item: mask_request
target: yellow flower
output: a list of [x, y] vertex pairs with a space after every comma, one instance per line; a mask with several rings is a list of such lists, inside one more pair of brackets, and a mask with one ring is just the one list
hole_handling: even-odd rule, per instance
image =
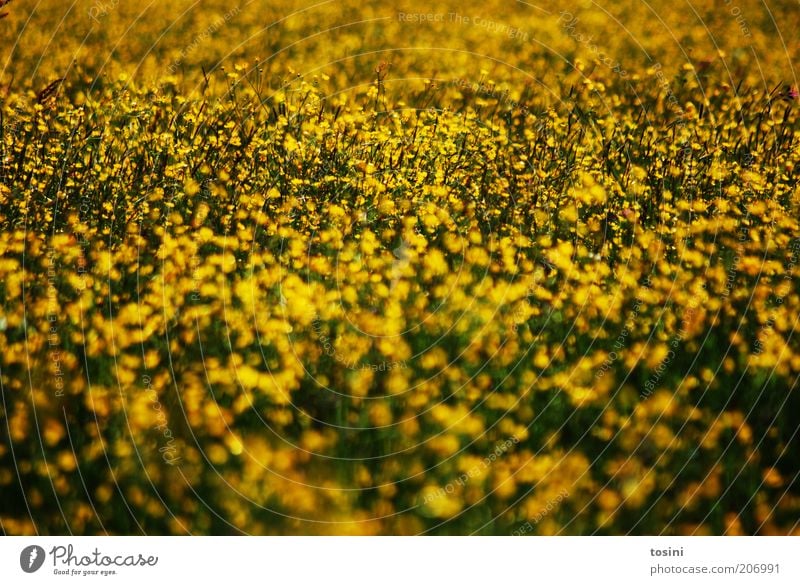
[[443, 487], [429, 486], [425, 487], [420, 493], [420, 500], [423, 514], [436, 518], [449, 518], [454, 516], [462, 510], [463, 506], [463, 502], [456, 496], [451, 493], [455, 491], [452, 484]]

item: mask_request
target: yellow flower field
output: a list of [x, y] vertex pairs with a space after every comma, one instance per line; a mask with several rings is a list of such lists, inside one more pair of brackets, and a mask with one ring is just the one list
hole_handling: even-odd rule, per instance
[[140, 4], [111, 0], [15, 2], [0, 2], [3, 65], [0, 86], [0, 528], [4, 534], [729, 534], [797, 534], [800, 514], [800, 342], [800, 122], [795, 64], [800, 13], [792, 2], [701, 1], [679, 10], [664, 0], [528, 4], [503, 1], [424, 3], [266, 1]]

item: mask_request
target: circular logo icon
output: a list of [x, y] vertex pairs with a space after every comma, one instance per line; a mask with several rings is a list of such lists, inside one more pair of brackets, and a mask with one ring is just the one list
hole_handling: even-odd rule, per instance
[[30, 545], [23, 549], [20, 555], [20, 565], [23, 571], [27, 573], [33, 573], [40, 569], [45, 560], [45, 552], [43, 548], [37, 545]]

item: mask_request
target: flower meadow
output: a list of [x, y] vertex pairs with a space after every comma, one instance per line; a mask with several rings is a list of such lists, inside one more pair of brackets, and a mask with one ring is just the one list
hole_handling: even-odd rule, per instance
[[364, 2], [176, 2], [151, 4], [1, 1], [0, 156], [0, 526], [4, 534], [405, 534], [566, 535], [584, 534], [797, 535], [800, 512], [800, 346], [797, 335], [800, 306], [800, 126], [795, 61], [800, 14], [791, 2], [700, 1], [683, 10], [664, 2], [528, 3], [491, 0], [443, 4]]

